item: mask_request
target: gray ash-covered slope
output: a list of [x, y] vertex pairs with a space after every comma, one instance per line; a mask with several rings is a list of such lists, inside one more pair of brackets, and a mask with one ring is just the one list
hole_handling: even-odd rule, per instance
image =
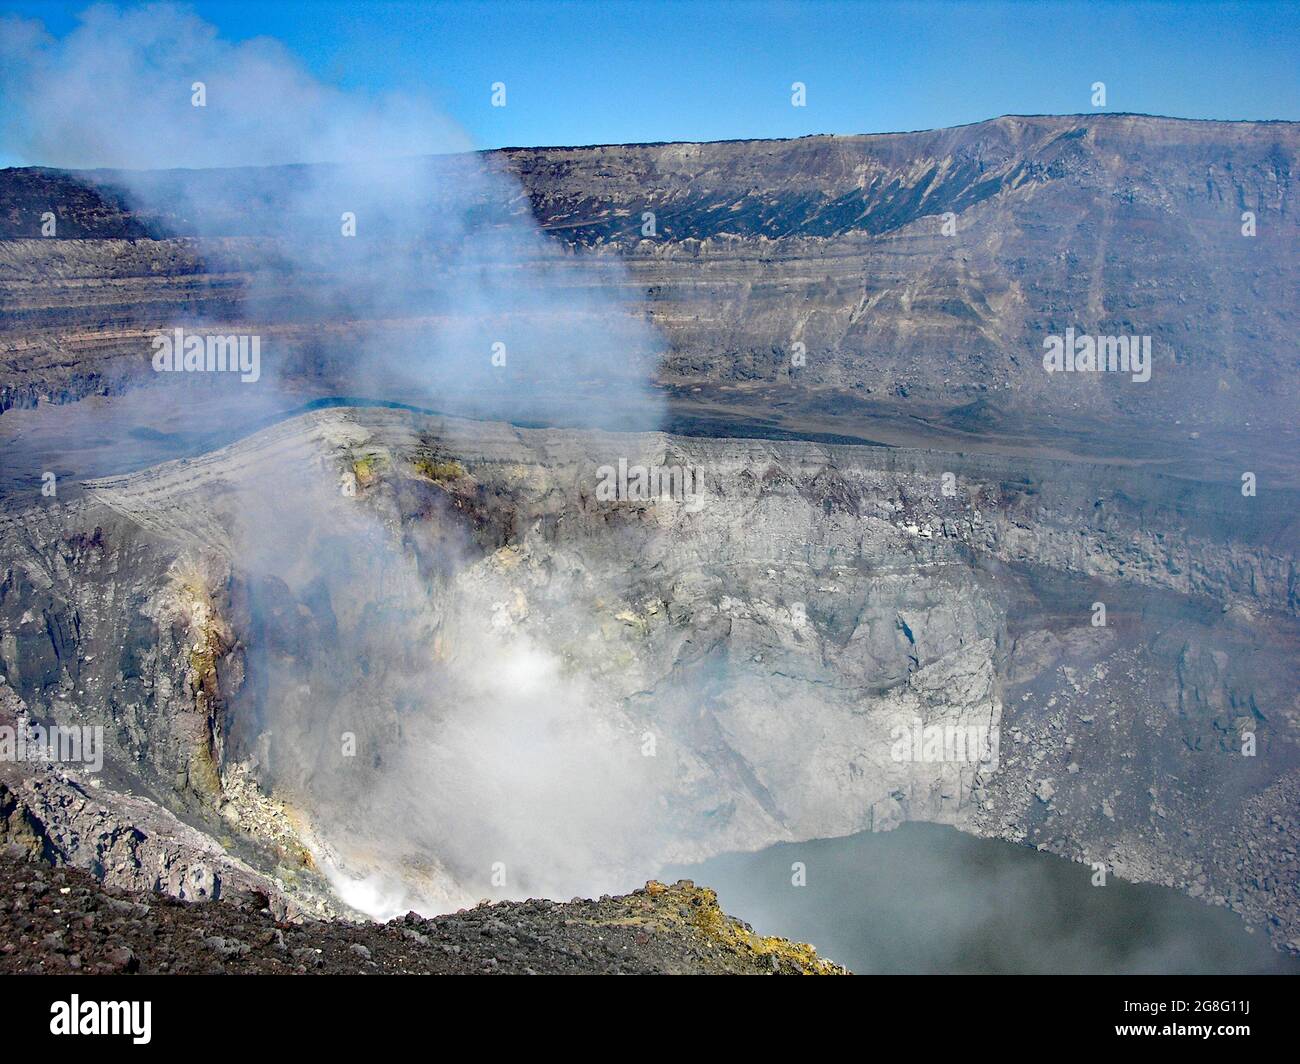
[[[488, 153], [486, 163], [518, 178], [518, 196], [479, 204], [477, 223], [529, 211], [551, 238], [610, 267], [610, 282], [641, 301], [669, 344], [659, 375], [687, 409], [725, 399], [718, 421], [770, 422], [806, 431], [838, 416], [845, 435], [862, 434], [866, 417], [894, 410], [958, 433], [1082, 434], [1093, 448], [1138, 451], [1178, 448], [1211, 463], [1223, 452], [1295, 439], [1298, 223], [1293, 188], [1300, 134], [1296, 123], [1200, 122], [1127, 115], [1004, 118], [954, 129], [887, 135], [810, 137], [797, 140], [520, 149]], [[157, 328], [196, 319], [258, 327], [287, 375], [346, 395], [347, 351], [375, 322], [304, 300], [313, 278], [283, 273], [269, 295], [264, 280], [284, 265], [283, 243], [321, 244], [334, 218], [287, 218], [303, 167], [136, 174], [127, 197], [122, 174], [19, 170], [0, 172], [0, 345], [5, 368], [0, 405], [23, 404], [127, 386], [148, 359], [147, 339]], [[1042, 337], [1070, 328], [1094, 334], [1149, 335], [1155, 348], [1152, 381], [1136, 385], [1120, 374], [1051, 377], [1041, 369]], [[419, 241], [440, 206], [436, 193], [395, 232], [359, 230], [358, 239]], [[432, 242], [427, 290], [405, 304], [455, 314], [439, 303], [437, 263], [455, 255]], [[430, 188], [459, 188], [466, 157], [429, 159]], [[61, 239], [39, 240], [41, 213], [55, 213]], [[264, 284], [255, 309], [245, 303], [254, 275]], [[550, 271], [536, 282], [564, 289], [564, 271]], [[806, 347], [806, 364], [791, 366], [794, 343]], [[642, 236], [646, 211], [654, 214], [654, 236]], [[1254, 236], [1243, 235], [1243, 213], [1254, 215]]]

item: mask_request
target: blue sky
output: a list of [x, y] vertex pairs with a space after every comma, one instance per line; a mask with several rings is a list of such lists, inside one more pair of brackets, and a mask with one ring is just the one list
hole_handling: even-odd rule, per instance
[[[417, 90], [432, 95], [481, 147], [769, 137], [906, 130], [961, 124], [1009, 113], [1074, 113], [1091, 111], [1091, 84], [1105, 82], [1108, 110], [1220, 119], [1300, 119], [1300, 7], [1295, 3], [961, 3], [591, 2], [437, 2], [209, 0], [188, 5], [234, 41], [266, 34], [278, 38], [321, 80], [361, 90]], [[56, 36], [70, 29], [85, 3], [0, 2], [0, 12], [39, 17]], [[790, 86], [797, 80], [807, 85], [807, 107], [791, 107]], [[507, 107], [490, 107], [490, 85], [506, 83]]]

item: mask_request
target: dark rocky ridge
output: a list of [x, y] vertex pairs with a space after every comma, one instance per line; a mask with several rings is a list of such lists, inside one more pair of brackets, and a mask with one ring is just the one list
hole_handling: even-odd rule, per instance
[[630, 895], [564, 903], [533, 901], [492, 904], [428, 920], [414, 914], [382, 925], [314, 921], [290, 923], [275, 919], [263, 896], [251, 891], [227, 904], [186, 901], [107, 888], [77, 868], [51, 868], [27, 861], [10, 845], [0, 848], [0, 973], [87, 974], [445, 974], [510, 975], [571, 974], [848, 974], [807, 946], [753, 934], [748, 926], [722, 913], [713, 892], [683, 880], [671, 886], [653, 882]]

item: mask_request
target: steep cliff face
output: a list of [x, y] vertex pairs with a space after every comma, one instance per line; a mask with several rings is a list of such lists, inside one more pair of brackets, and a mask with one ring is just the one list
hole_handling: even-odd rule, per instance
[[[485, 229], [530, 214], [552, 242], [499, 261], [477, 246], [472, 267], [548, 296], [490, 325], [559, 338], [587, 288], [645, 315], [666, 340], [654, 380], [667, 402], [663, 433], [525, 429], [368, 405], [286, 415], [318, 396], [362, 396], [440, 410], [444, 395], [418, 381], [358, 375], [360, 349], [412, 349], [431, 333], [483, 341], [481, 307], [461, 305], [465, 248], [418, 223], [361, 234], [353, 269], [394, 242], [420, 269], [375, 275], [364, 299], [331, 301], [341, 270], [318, 218], [292, 214], [305, 168], [125, 174], [0, 171], [0, 720], [103, 726], [108, 749], [104, 776], [10, 765], [0, 779], [4, 839], [122, 886], [202, 898], [254, 889], [282, 912], [445, 910], [485, 896], [626, 890], [666, 862], [925, 819], [1012, 839], [1229, 906], [1299, 950], [1295, 808], [1299, 734], [1296, 432], [1295, 124], [1189, 122], [1126, 116], [1015, 118], [926, 133], [779, 141], [502, 150], [484, 161], [511, 178], [472, 207]], [[622, 398], [556, 360], [551, 375], [488, 374], [447, 408], [559, 425], [529, 405], [620, 423]], [[151, 337], [188, 325], [262, 336], [266, 387], [207, 388], [153, 374]], [[1152, 337], [1152, 375], [1046, 373], [1042, 340], [1067, 331]], [[427, 160], [436, 210], [483, 160]], [[668, 499], [634, 486], [652, 470], [669, 471]]]
[[[641, 302], [668, 343], [659, 374], [686, 411], [741, 388], [731, 416], [797, 426], [816, 416], [902, 412], [954, 431], [1082, 435], [1093, 448], [1113, 448], [1119, 435], [1131, 450], [1261, 448], [1271, 433], [1291, 433], [1296, 394], [1296, 218], [1293, 183], [1300, 137], [1294, 124], [1194, 122], [1122, 115], [1004, 118], [967, 127], [918, 133], [778, 141], [505, 150], [488, 154], [487, 165], [513, 176], [522, 192], [480, 204], [482, 217], [529, 211], [550, 237], [608, 270], [610, 285]], [[3, 302], [4, 406], [122, 388], [141, 375], [155, 329], [197, 318], [254, 327], [266, 334], [280, 370], [323, 390], [346, 390], [349, 346], [381, 325], [342, 308], [323, 310], [306, 297], [313, 279], [286, 271], [284, 248], [319, 241], [319, 219], [285, 218], [286, 197], [302, 170], [170, 171], [133, 180], [129, 196], [121, 174], [10, 170], [0, 176], [0, 292]], [[1151, 337], [1152, 380], [1137, 384], [1123, 374], [1048, 374], [1042, 369], [1043, 338], [1070, 329], [1089, 334]], [[422, 240], [418, 217], [404, 236], [430, 258], [427, 287], [407, 304], [456, 316], [437, 296], [457, 260], [456, 248]], [[429, 161], [432, 189], [455, 187], [464, 158]], [[564, 271], [541, 271], [527, 282], [564, 291]], [[40, 215], [49, 209], [58, 217], [58, 239], [39, 239]], [[411, 337], [428, 322], [385, 320], [381, 328]], [[247, 298], [254, 276], [264, 288], [252, 307]], [[1208, 434], [1231, 427], [1229, 442]]]
[[[0, 529], [7, 549], [0, 640], [33, 642], [4, 660], [12, 684], [38, 715], [106, 725], [113, 758], [145, 778], [177, 809], [215, 810], [270, 871], [305, 849], [304, 888], [322, 868], [353, 905], [364, 882], [371, 906], [445, 907], [494, 891], [498, 862], [513, 892], [603, 891], [651, 873], [659, 862], [929, 819], [1015, 839], [1234, 906], [1284, 943], [1297, 936], [1290, 797], [1298, 763], [1293, 498], [1186, 495], [1179, 482], [1137, 471], [876, 448], [517, 429], [371, 408], [306, 414], [204, 457], [92, 482], [78, 502], [13, 516]], [[601, 491], [618, 465], [692, 472], [691, 489], [664, 500]], [[216, 783], [195, 789], [194, 715], [210, 728]], [[38, 651], [33, 617], [76, 617], [62, 627], [64, 650]], [[140, 601], [138, 632], [112, 628], [104, 599]], [[918, 727], [988, 745], [930, 750]], [[68, 551], [83, 529], [99, 529], [99, 555]], [[155, 661], [146, 684], [121, 656]], [[220, 699], [200, 700], [209, 664]], [[237, 784], [249, 776], [263, 787], [255, 802]], [[194, 630], [194, 587], [206, 604]]]

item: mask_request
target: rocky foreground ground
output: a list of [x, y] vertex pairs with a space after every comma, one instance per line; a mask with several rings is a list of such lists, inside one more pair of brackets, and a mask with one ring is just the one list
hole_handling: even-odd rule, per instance
[[628, 895], [597, 900], [501, 902], [430, 919], [411, 914], [383, 925], [337, 921], [283, 922], [271, 915], [264, 898], [253, 893], [231, 902], [186, 903], [161, 895], [107, 889], [83, 871], [32, 862], [10, 849], [0, 852], [0, 973], [281, 974], [847, 974], [843, 968], [817, 957], [814, 947], [759, 935], [720, 909], [714, 892], [684, 880], [670, 886], [654, 882]]

